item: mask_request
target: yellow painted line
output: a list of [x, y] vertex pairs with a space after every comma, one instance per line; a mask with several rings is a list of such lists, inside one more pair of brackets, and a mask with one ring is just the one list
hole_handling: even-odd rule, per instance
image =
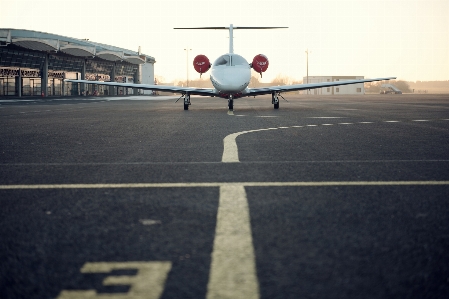
[[254, 299], [259, 298], [259, 286], [256, 271], [255, 258], [252, 237], [249, 211], [246, 193], [243, 185], [239, 184], [228, 184], [220, 187], [220, 193], [219, 204], [213, 249], [210, 273], [207, 289], [207, 299], [221, 298]]
[[264, 129], [260, 129], [244, 131], [239, 132], [228, 135], [223, 139], [223, 143], [224, 147], [222, 157], [222, 162], [225, 163], [237, 163], [241, 161], [239, 161], [238, 152], [238, 148], [236, 142], [236, 138], [241, 135], [243, 134], [257, 132], [272, 130], [276, 130], [280, 128], [266, 128]]
[[98, 189], [127, 188], [131, 189], [136, 188], [181, 188], [204, 187], [219, 187], [233, 185], [237, 185], [247, 187], [310, 187], [337, 186], [388, 186], [421, 185], [449, 185], [449, 181], [323, 181], [321, 182], [232, 182], [228, 182], [178, 183], [145, 183], [101, 184], [44, 184], [10, 185], [0, 185], [0, 190], [42, 189]]
[[241, 132], [239, 133], [234, 133], [226, 136], [223, 141], [224, 147], [222, 157], [222, 162], [225, 163], [235, 163], [239, 162], [238, 152], [238, 148], [236, 143], [236, 139], [239, 135], [244, 134]]

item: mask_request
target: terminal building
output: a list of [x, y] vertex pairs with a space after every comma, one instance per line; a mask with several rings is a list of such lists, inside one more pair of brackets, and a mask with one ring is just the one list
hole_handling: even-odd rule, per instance
[[[95, 81], [108, 81], [150, 84], [154, 84], [154, 67], [155, 59], [140, 52], [140, 46], [137, 52], [113, 46], [98, 43], [87, 40], [82, 40], [59, 35], [29, 30], [7, 29], [0, 28], [0, 96], [13, 96], [17, 97], [36, 96], [68, 96], [85, 95], [110, 95], [143, 94], [144, 90], [87, 84], [64, 82], [64, 79], [79, 79]], [[149, 94], [152, 91], [144, 91]]]
[[[330, 87], [326, 87], [314, 89], [309, 91], [309, 94], [322, 95], [365, 95], [364, 84], [360, 83], [356, 84], [345, 85]], [[307, 77], [303, 77], [303, 83], [306, 84], [332, 82], [338, 81], [353, 80], [363, 80], [365, 76], [309, 76]]]

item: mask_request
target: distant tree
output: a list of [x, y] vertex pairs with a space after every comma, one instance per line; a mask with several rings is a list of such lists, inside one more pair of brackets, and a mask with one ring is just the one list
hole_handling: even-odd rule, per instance
[[167, 81], [166, 80], [163, 76], [155, 75], [155, 82], [153, 82], [158, 84], [162, 83]]
[[381, 88], [380, 87], [382, 83], [380, 82], [371, 82], [367, 83], [364, 83], [364, 86], [365, 92], [370, 93], [380, 93]]
[[280, 74], [279, 74], [271, 81], [272, 85], [286, 85], [291, 84], [292, 80], [292, 79], [287, 76]]
[[[206, 88], [213, 88], [213, 87], [209, 78], [196, 78], [198, 79], [189, 80], [189, 87]], [[187, 85], [187, 81], [185, 80], [181, 81], [179, 81], [174, 85], [178, 86], [182, 86], [186, 87]]]
[[253, 75], [252, 75], [250, 80], [249, 87], [252, 88], [256, 88], [260, 87], [260, 83], [259, 78]]
[[[302, 84], [302, 81], [300, 80], [295, 80], [294, 78], [280, 74], [279, 74], [271, 81], [270, 85], [277, 86], [287, 85], [298, 84]], [[297, 91], [292, 91], [288, 92], [285, 93], [289, 94], [296, 94], [299, 92]]]

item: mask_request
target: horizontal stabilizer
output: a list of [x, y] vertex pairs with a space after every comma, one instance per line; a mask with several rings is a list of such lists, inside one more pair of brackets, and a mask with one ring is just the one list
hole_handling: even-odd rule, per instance
[[172, 28], [175, 29], [198, 29], [202, 30], [203, 29], [222, 30], [229, 30], [229, 53], [233, 53], [233, 30], [236, 29], [284, 29], [289, 27], [234, 27], [231, 23], [229, 27], [193, 27], [183, 28], [185, 27], [177, 28]]
[[[182, 27], [184, 28], [172, 28], [175, 29], [204, 29], [221, 30], [229, 30], [230, 27], [194, 27], [186, 28]], [[231, 27], [234, 29], [284, 29], [289, 27]]]

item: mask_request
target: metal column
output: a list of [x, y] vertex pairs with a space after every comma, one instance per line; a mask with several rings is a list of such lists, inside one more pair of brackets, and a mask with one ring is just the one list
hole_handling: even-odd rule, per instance
[[[115, 72], [116, 66], [115, 68], [115, 63], [114, 63], [110, 76], [110, 80], [111, 82], [115, 82]], [[115, 88], [114, 86], [110, 86], [109, 89], [109, 95], [116, 95], [115, 92]]]
[[22, 97], [22, 78], [21, 69], [19, 68], [18, 72], [18, 76], [16, 78], [17, 82], [16, 80], [16, 85], [18, 92], [18, 97]]
[[[85, 80], [86, 76], [86, 59], [85, 61], [84, 59], [83, 64], [81, 71], [81, 80]], [[81, 93], [87, 94], [86, 85], [85, 83], [81, 83]]]
[[49, 54], [45, 54], [45, 59], [42, 71], [41, 84], [41, 95], [42, 93], [44, 97], [47, 97], [48, 95], [48, 87], [47, 89], [48, 83], [48, 68]]

